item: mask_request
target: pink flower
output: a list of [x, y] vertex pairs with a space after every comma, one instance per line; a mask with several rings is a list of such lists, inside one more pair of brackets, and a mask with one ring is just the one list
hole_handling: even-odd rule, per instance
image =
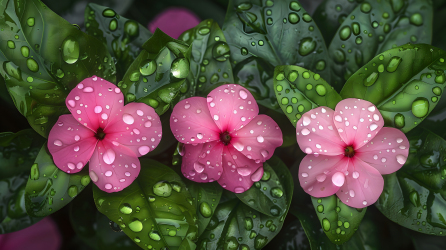
[[161, 123], [159, 117], [152, 108], [142, 103], [130, 103], [124, 106], [122, 91], [111, 83], [98, 77], [94, 76], [85, 79], [70, 92], [65, 103], [72, 114], [60, 116], [50, 132], [48, 140], [48, 148], [53, 157], [54, 162], [58, 168], [67, 173], [76, 173], [82, 170], [86, 163], [90, 161], [89, 166], [89, 174], [92, 181], [102, 190], [110, 193], [119, 191], [130, 185], [136, 178], [140, 171], [140, 163], [138, 157], [146, 154], [157, 147], [161, 139], [162, 133]]
[[148, 28], [153, 34], [157, 28], [161, 29], [165, 33], [173, 38], [177, 39], [183, 32], [189, 29], [193, 28], [200, 23], [200, 19], [191, 11], [185, 8], [169, 8], [164, 11], [155, 17], [148, 25]]
[[336, 193], [342, 202], [352, 207], [362, 208], [375, 203], [382, 192], [384, 183], [381, 175], [393, 173], [402, 167], [406, 161], [408, 155], [409, 143], [404, 133], [395, 128], [383, 127], [384, 121], [378, 109], [370, 102], [358, 99], [345, 99], [338, 103], [334, 111], [327, 107], [319, 107], [306, 112], [296, 125], [297, 141], [301, 149], [308, 154], [301, 162], [299, 168], [299, 180], [302, 187], [309, 195], [316, 197], [326, 197]]
[[260, 180], [263, 175], [263, 163], [273, 155], [275, 148], [282, 145], [282, 132], [273, 119], [265, 115], [258, 115], [259, 110], [256, 101], [249, 91], [239, 85], [229, 84], [218, 87], [210, 92], [207, 98], [199, 97], [192, 97], [179, 102], [174, 108], [170, 119], [171, 129], [178, 141], [184, 143], [184, 156], [182, 162], [182, 171], [184, 176], [196, 182], [210, 182], [217, 181], [224, 188], [236, 193], [241, 193], [249, 189], [253, 183]]

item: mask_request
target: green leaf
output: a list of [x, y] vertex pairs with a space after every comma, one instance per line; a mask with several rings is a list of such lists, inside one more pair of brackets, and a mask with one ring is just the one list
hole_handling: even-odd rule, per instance
[[128, 19], [117, 14], [116, 11], [110, 8], [92, 3], [87, 5], [85, 12], [85, 19], [86, 33], [97, 38], [106, 45], [110, 54], [115, 61], [118, 79], [119, 80], [123, 77], [129, 67], [140, 53], [142, 46], [152, 35], [152, 34], [147, 28], [133, 20]]
[[264, 172], [262, 179], [254, 184], [250, 189], [242, 193], [236, 195], [244, 204], [266, 215], [276, 217], [286, 216], [291, 202], [291, 198], [293, 194], [293, 186], [294, 184], [287, 166], [276, 155], [263, 164]]
[[283, 227], [280, 234], [276, 237], [270, 242], [270, 246], [275, 246], [275, 249], [292, 250], [309, 250], [311, 249], [309, 241], [301, 224], [298, 219], [294, 219]]
[[[33, 129], [46, 138], [60, 115], [68, 112], [65, 103], [65, 98], [71, 89], [84, 79], [93, 75], [97, 75], [113, 82], [115, 81], [115, 66], [105, 46], [98, 40], [84, 33], [60, 17], [45, 6], [41, 1], [35, 0], [10, 1], [0, 2], [0, 14], [8, 18], [0, 19], [0, 28], [2, 32], [3, 45], [0, 49], [0, 64], [1, 62], [0, 73], [4, 78], [9, 92], [21, 114], [25, 116]], [[107, 57], [108, 63], [103, 63]]]
[[152, 37], [144, 44], [141, 52], [128, 69], [123, 79], [118, 85], [122, 90], [125, 97], [125, 102], [127, 103], [136, 101], [145, 103], [154, 108], [159, 116], [167, 111], [172, 101], [180, 91], [186, 78], [190, 74], [189, 63], [188, 45], [182, 41], [176, 40], [163, 33], [161, 30], [157, 29]]
[[208, 19], [203, 21], [195, 27], [184, 32], [178, 39], [183, 41], [190, 45], [191, 54], [190, 69], [191, 74], [187, 77], [186, 84], [182, 89], [183, 97], [184, 98], [195, 96], [206, 96], [212, 89], [216, 87], [216, 83], [221, 82], [227, 82], [234, 83], [232, 68], [230, 61], [230, 49], [222, 32], [218, 24], [211, 19]]
[[376, 105], [384, 118], [385, 126], [395, 127], [406, 133], [418, 125], [434, 108], [438, 102], [445, 86], [446, 52], [429, 45], [421, 44], [419, 45], [404, 45], [397, 48], [391, 49], [375, 57], [349, 78], [340, 94], [344, 98], [357, 98], [369, 101]]
[[223, 29], [226, 38], [231, 50], [231, 59], [234, 64], [234, 75], [236, 82], [250, 90], [260, 90], [259, 94], [255, 96], [260, 103], [271, 109], [277, 110], [278, 106], [273, 91], [269, 91], [273, 86], [272, 76], [274, 67], [281, 65], [299, 65], [322, 75], [326, 80], [330, 81], [330, 74], [327, 49], [321, 33], [309, 14], [302, 8], [299, 2], [291, 0], [276, 1], [230, 0]]
[[100, 190], [95, 186], [93, 188], [93, 194], [98, 210], [120, 226], [124, 233], [134, 241], [142, 248], [147, 249], [149, 245], [156, 249], [166, 248], [179, 249], [193, 249], [193, 244], [187, 240], [196, 240], [198, 229], [195, 224], [196, 216], [196, 211], [190, 195], [180, 177], [170, 168], [155, 161], [147, 159], [141, 159], [141, 171], [138, 177], [130, 186], [119, 192], [111, 193], [107, 193]]
[[352, 208], [340, 201], [336, 195], [332, 195], [324, 198], [318, 198], [312, 197], [312, 202], [315, 209], [323, 230], [333, 244], [342, 244], [348, 241], [355, 233], [364, 216], [367, 208], [360, 209]]
[[274, 77], [274, 88], [278, 102], [283, 111], [294, 126], [304, 113], [320, 106], [325, 106], [334, 109], [336, 105], [342, 98], [320, 75], [298, 66], [284, 65], [275, 68]]
[[188, 190], [192, 197], [193, 206], [195, 207], [197, 212], [198, 236], [202, 234], [209, 223], [216, 209], [221, 197], [223, 189], [219, 184], [215, 182], [211, 183], [199, 183], [187, 180], [188, 179], [183, 178]]
[[34, 163], [31, 167], [31, 172], [26, 187], [25, 201], [27, 213], [32, 216], [39, 217], [47, 216], [59, 210], [73, 200], [90, 182], [90, 178], [88, 174], [88, 166], [85, 166], [83, 170], [74, 174], [68, 174], [59, 169], [54, 163], [46, 143], [42, 147]]
[[422, 233], [442, 236], [446, 235], [446, 193], [444, 187], [446, 184], [446, 141], [431, 132], [421, 129], [417, 129], [407, 134], [410, 144], [409, 155], [405, 164], [399, 171], [389, 175], [384, 175], [384, 190], [377, 202], [375, 203], [378, 209], [389, 219], [405, 227]]
[[370, 1], [359, 4], [345, 19], [338, 30], [329, 47], [329, 55], [331, 63], [332, 77], [332, 84], [338, 92], [342, 87], [345, 81], [349, 79], [355, 72], [377, 55], [389, 49], [409, 43], [430, 44], [432, 40], [432, 33], [433, 11], [432, 2], [428, 0], [394, 0], [390, 1]]

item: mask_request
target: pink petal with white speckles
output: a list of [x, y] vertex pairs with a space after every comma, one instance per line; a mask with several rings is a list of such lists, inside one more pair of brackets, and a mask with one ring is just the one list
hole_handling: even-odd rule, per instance
[[283, 141], [282, 133], [276, 122], [271, 117], [264, 115], [257, 115], [252, 121], [242, 128], [236, 131], [231, 134], [232, 139], [230, 145], [250, 159], [260, 162], [264, 162], [272, 157], [276, 148], [282, 145]]
[[82, 169], [89, 160], [92, 155], [98, 140], [95, 137], [95, 133], [77, 122], [71, 114], [70, 114], [60, 116], [58, 120], [49, 133], [48, 142], [48, 147], [49, 151], [53, 157], [54, 162], [57, 167], [63, 171], [69, 173], [76, 173], [82, 170]]
[[160, 119], [153, 108], [143, 103], [130, 103], [122, 108], [121, 119], [117, 119], [114, 123], [109, 125], [104, 131], [106, 134], [106, 138], [116, 144], [117, 143], [124, 145], [130, 149], [139, 157], [148, 153], [156, 148], [161, 140], [162, 136], [162, 128]]
[[405, 163], [409, 153], [409, 142], [404, 133], [395, 128], [384, 127], [379, 132], [370, 142], [360, 148], [355, 150], [355, 156], [378, 170], [382, 174], [389, 174], [395, 172], [401, 168]]
[[363, 208], [371, 205], [375, 203], [383, 191], [384, 181], [380, 173], [374, 168], [357, 157], [353, 157], [348, 168], [348, 174], [345, 179], [345, 183], [336, 193], [340, 200], [347, 205], [356, 208]]
[[218, 87], [210, 92], [207, 97], [207, 103], [212, 118], [222, 132], [233, 132], [248, 124], [252, 119], [258, 115], [259, 109], [256, 101], [250, 92], [246, 89], [239, 85], [231, 84], [227, 84]]
[[110, 141], [106, 139], [98, 142], [96, 149], [91, 158], [89, 166], [89, 174], [91, 179], [101, 190], [109, 193], [121, 191], [132, 183], [137, 177], [140, 171], [140, 161], [134, 152], [125, 146], [121, 145], [115, 145]]
[[174, 108], [170, 120], [170, 124], [172, 132], [177, 140], [182, 143], [189, 144], [203, 143], [212, 141], [219, 140], [220, 129], [217, 126], [212, 118], [207, 105], [206, 99], [202, 97], [193, 97], [180, 101]]
[[252, 186], [254, 182], [259, 180], [260, 173], [256, 171], [261, 171], [263, 174], [263, 170], [259, 170], [259, 168], [263, 168], [263, 162], [257, 163], [253, 160], [248, 159], [246, 156], [231, 147], [225, 147], [223, 151], [223, 172], [221, 178], [217, 181], [222, 187], [232, 192], [237, 193], [242, 193], [248, 190]]
[[347, 145], [351, 145], [355, 149], [360, 148], [368, 142], [371, 141], [384, 125], [384, 121], [380, 113], [374, 104], [365, 100], [349, 98], [350, 99], [345, 99], [338, 103], [335, 110], [333, 121], [340, 136]]
[[96, 76], [85, 79], [74, 88], [71, 91], [67, 97], [66, 104], [68, 108], [76, 120], [93, 131], [96, 132], [98, 128], [105, 128], [110, 123], [112, 123], [115, 118], [120, 115], [120, 110], [124, 107], [123, 95], [119, 88], [113, 84], [103, 79]]
[[311, 154], [304, 157], [299, 166], [299, 182], [304, 191], [314, 197], [326, 197], [335, 194], [343, 183], [342, 178], [344, 176], [349, 164], [349, 158], [342, 155], [335, 156], [317, 155], [311, 155]]
[[296, 136], [298, 144], [302, 151], [308, 154], [337, 155], [345, 154], [345, 144], [342, 140], [334, 124], [333, 119], [334, 111], [327, 107], [319, 107], [306, 112], [296, 124]]
[[196, 182], [212, 182], [220, 179], [221, 175], [223, 171], [222, 164], [222, 154], [224, 146], [223, 143], [216, 141], [213, 142], [203, 143], [196, 145], [184, 145], [184, 155], [182, 159], [182, 165], [181, 169], [184, 176], [187, 178]]

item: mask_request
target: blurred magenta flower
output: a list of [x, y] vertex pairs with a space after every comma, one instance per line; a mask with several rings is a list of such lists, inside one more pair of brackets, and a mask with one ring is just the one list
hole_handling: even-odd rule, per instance
[[148, 25], [149, 30], [153, 33], [158, 28], [162, 30], [165, 33], [173, 38], [177, 39], [183, 32], [194, 27], [200, 23], [200, 19], [193, 13], [187, 9], [183, 8], [169, 8], [157, 15]]
[[210, 182], [217, 181], [223, 188], [236, 193], [241, 193], [249, 189], [253, 183], [260, 180], [263, 175], [263, 162], [271, 158], [276, 148], [282, 145], [283, 140], [281, 131], [276, 122], [268, 116], [258, 114], [259, 109], [256, 101], [250, 92], [239, 85], [227, 84], [212, 90], [206, 98], [200, 97], [193, 97], [180, 101], [174, 108], [170, 120], [171, 130], [179, 142], [184, 143], [184, 154], [182, 162], [182, 171], [184, 176], [196, 182]]
[[343, 100], [337, 104], [335, 111], [327, 107], [319, 107], [306, 112], [296, 125], [297, 141], [302, 151], [308, 154], [301, 162], [299, 168], [299, 180], [302, 187], [309, 195], [316, 197], [325, 197], [336, 194], [342, 202], [351, 207], [361, 208], [374, 204], [382, 192], [384, 183], [382, 175], [392, 173], [400, 169], [407, 160], [409, 148], [409, 142], [404, 133], [395, 128], [384, 127], [384, 120], [376, 106], [365, 100], [351, 98]]
[[71, 113], [60, 117], [50, 132], [48, 140], [48, 148], [57, 167], [66, 173], [78, 173], [89, 162], [89, 174], [92, 181], [102, 190], [106, 192], [118, 192], [131, 184], [136, 178], [140, 171], [140, 162], [138, 158], [155, 149], [161, 140], [162, 130], [160, 119], [153, 108], [143, 103], [130, 103], [124, 106], [124, 98], [120, 89], [113, 84], [98, 77], [94, 76], [85, 79], [70, 92], [66, 99], [66, 104]]
[[0, 235], [0, 250], [24, 250], [28, 249], [39, 250], [59, 250], [61, 246], [62, 241], [60, 233], [58, 228], [56, 224], [50, 217], [47, 217], [42, 219], [42, 220], [31, 226], [16, 232]]

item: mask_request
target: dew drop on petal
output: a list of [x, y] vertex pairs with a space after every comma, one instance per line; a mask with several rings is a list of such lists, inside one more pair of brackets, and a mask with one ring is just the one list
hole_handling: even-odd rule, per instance
[[90, 177], [93, 182], [97, 182], [98, 181], [98, 177], [96, 173], [94, 171], [90, 171], [89, 174]]
[[373, 131], [377, 129], [378, 127], [378, 125], [377, 125], [373, 123], [373, 124], [370, 125], [370, 130]]
[[81, 83], [79, 83], [77, 87], [80, 89], [83, 89], [84, 87], [85, 86]]
[[258, 168], [251, 176], [251, 180], [254, 182], [257, 182], [258, 181], [262, 178], [263, 174], [264, 170], [263, 172], [263, 167]]
[[134, 119], [132, 115], [128, 114], [123, 114], [123, 120], [125, 123], [130, 125], [134, 123]]
[[214, 120], [218, 121], [216, 120], [219, 120], [219, 116], [218, 115], [214, 115], [213, 119], [214, 117]]
[[192, 106], [191, 105], [187, 103], [188, 104], [185, 104], [184, 108], [187, 110], [188, 109]]
[[269, 152], [267, 150], [263, 150], [262, 149], [261, 154], [264, 158], [267, 158], [269, 156]]
[[197, 136], [198, 139], [203, 139], [203, 135], [200, 133], [198, 133]]
[[73, 100], [68, 100], [68, 103], [70, 107], [74, 108], [75, 106], [75, 101]]
[[310, 134], [310, 130], [309, 130], [305, 128], [306, 129], [301, 130], [301, 134], [305, 136], [309, 134]]
[[105, 176], [109, 177], [112, 176], [112, 171], [106, 171], [105, 174]]
[[213, 98], [209, 96], [207, 98], [207, 102], [212, 102]]
[[321, 174], [316, 177], [316, 178], [318, 182], [324, 182], [327, 176], [325, 174]]
[[144, 126], [147, 128], [152, 126], [152, 122], [150, 121], [146, 121], [148, 122], [145, 122]]
[[310, 124], [311, 122], [310, 118], [307, 116], [303, 116], [303, 125], [306, 126]]
[[201, 173], [203, 172], [205, 167], [204, 166], [204, 165], [198, 162], [195, 162], [194, 164], [194, 168], [196, 172]]
[[353, 178], [356, 179], [359, 177], [359, 172], [354, 171], [352, 174]]
[[367, 205], [367, 201], [363, 201], [363, 205]]
[[115, 88], [114, 92], [115, 90], [115, 94], [116, 92], [117, 94], [121, 92], [122, 91], [118, 88]]
[[143, 116], [144, 114], [145, 113], [141, 110], [137, 110], [136, 112], [138, 116]]
[[58, 146], [62, 146], [64, 144], [59, 140], [55, 140], [54, 143], [54, 145]]
[[308, 173], [303, 172], [301, 175], [301, 176], [305, 178], [309, 176]]
[[368, 111], [373, 112], [375, 111], [375, 106], [370, 106], [369, 108], [368, 106]]
[[105, 153], [103, 155], [103, 159], [105, 163], [110, 165], [111, 164], [114, 162], [115, 158], [115, 152], [111, 149], [107, 149]]
[[104, 120], [108, 119], [108, 115], [105, 113], [104, 112], [101, 116], [102, 119]]
[[263, 143], [264, 141], [264, 137], [262, 135], [258, 135], [260, 136], [257, 136], [257, 140], [259, 143]]
[[83, 169], [81, 168], [85, 165], [81, 162], [78, 162], [76, 166], [78, 170], [79, 169]]
[[150, 150], [151, 149], [147, 146], [142, 146], [138, 148], [138, 152], [142, 155], [143, 155], [147, 154]]
[[97, 114], [102, 112], [102, 107], [101, 106], [97, 106], [94, 108], [94, 112]]
[[402, 165], [406, 162], [407, 159], [408, 158], [403, 155], [397, 155], [396, 158], [398, 163]]
[[78, 152], [80, 148], [78, 147], [80, 146], [75, 146], [74, 149], [75, 152]]
[[312, 153], [312, 149], [308, 147], [305, 149], [305, 153], [307, 154], [311, 154]]
[[237, 167], [237, 172], [242, 176], [247, 176], [251, 174], [251, 170], [247, 167], [239, 167], [238, 169]]
[[235, 143], [233, 143], [234, 148], [239, 151], [243, 151], [244, 147], [241, 143], [237, 142]]
[[349, 193], [352, 198], [355, 197], [355, 193], [354, 190], [350, 190]]
[[139, 130], [135, 128], [134, 130], [133, 128], [133, 132], [138, 135], [140, 134], [140, 131]]
[[125, 176], [129, 177], [131, 174], [130, 172], [125, 172]]
[[376, 114], [374, 114], [373, 117], [375, 121], [379, 121], [379, 116]]
[[397, 143], [402, 143], [403, 141], [403, 139], [402, 138], [398, 138], [396, 139]]
[[342, 120], [341, 116], [337, 115], [336, 114], [335, 119], [337, 122], [342, 122]]
[[88, 93], [89, 93], [93, 92], [93, 88], [91, 87], [87, 87], [83, 89], [83, 92]]
[[246, 190], [242, 187], [236, 187], [234, 190], [235, 193], [242, 193]]
[[245, 99], [249, 96], [248, 95], [246, 91], [242, 89], [242, 90], [239, 91], [239, 96], [243, 99]]
[[344, 173], [340, 172], [336, 172], [332, 177], [332, 181], [334, 185], [339, 187], [343, 186], [345, 180], [345, 176]]
[[108, 189], [112, 189], [112, 185], [108, 183], [106, 184], [105, 185], [105, 189], [110, 190]]
[[74, 170], [75, 169], [75, 165], [72, 163], [68, 163], [67, 165], [69, 169]]

